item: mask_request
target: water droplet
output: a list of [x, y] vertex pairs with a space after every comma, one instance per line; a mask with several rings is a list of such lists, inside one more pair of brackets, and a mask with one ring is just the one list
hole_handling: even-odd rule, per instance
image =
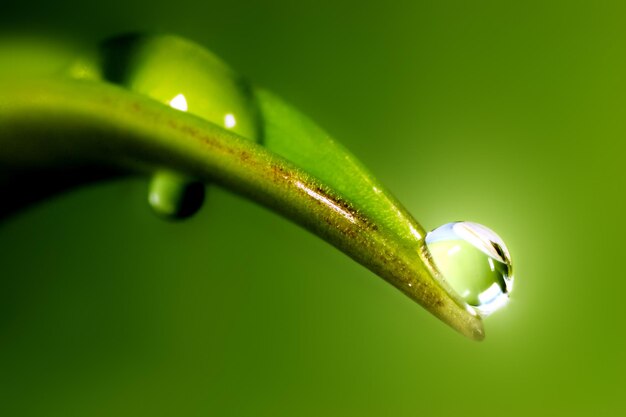
[[205, 192], [205, 188], [204, 184], [174, 172], [166, 170], [159, 170], [153, 174], [149, 187], [148, 201], [152, 209], [159, 215], [168, 219], [184, 219], [196, 213], [200, 208], [204, 200]]
[[118, 84], [180, 110], [193, 114], [234, 132], [247, 139], [258, 141], [260, 130], [256, 105], [250, 85], [219, 58], [203, 47], [180, 37], [169, 35], [126, 35], [109, 40], [102, 44], [95, 59], [103, 79]]
[[426, 237], [426, 243], [435, 264], [448, 284], [471, 306], [484, 316], [488, 315], [502, 307], [506, 304], [513, 285], [513, 275], [511, 259], [505, 244], [497, 234], [485, 226], [470, 222], [452, 222], [439, 227], [428, 233]]
[[[111, 39], [103, 43], [98, 50], [79, 59], [70, 67], [68, 73], [77, 78], [106, 81], [117, 84], [137, 93], [142, 94], [180, 111], [187, 112], [216, 124], [237, 134], [246, 139], [258, 142], [260, 138], [260, 127], [258, 111], [250, 85], [219, 58], [201, 46], [179, 37], [168, 35], [146, 35], [132, 34]], [[159, 215], [170, 218], [188, 217], [199, 209], [204, 197], [204, 186], [188, 176], [167, 171], [156, 171], [152, 179], [148, 198], [151, 206]]]

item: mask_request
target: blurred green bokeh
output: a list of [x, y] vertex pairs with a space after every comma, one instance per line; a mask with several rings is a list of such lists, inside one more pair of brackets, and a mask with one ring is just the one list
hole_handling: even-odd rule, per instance
[[624, 238], [626, 129], [626, 3], [563, 1], [407, 1], [382, 3], [323, 1], [103, 1], [93, 4], [60, 0], [3, 4], [0, 27], [6, 30], [55, 32], [89, 43], [120, 32], [142, 30], [173, 32], [204, 44], [246, 75], [283, 96], [329, 130], [379, 176], [427, 229], [459, 219], [481, 222], [501, 234], [513, 256], [516, 279], [511, 305], [486, 320], [487, 339], [481, 344], [462, 338], [387, 284], [322, 241], [277, 216], [221, 189], [210, 188], [203, 211], [185, 223], [166, 223], [153, 216], [146, 202], [147, 180], [135, 179], [99, 184], [56, 197], [0, 224], [0, 416], [434, 416], [623, 415], [626, 411], [626, 332], [624, 304], [626, 285], [620, 255]]

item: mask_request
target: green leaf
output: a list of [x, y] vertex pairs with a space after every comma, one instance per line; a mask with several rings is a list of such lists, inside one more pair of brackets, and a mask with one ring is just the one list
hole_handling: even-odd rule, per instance
[[[276, 211], [321, 237], [398, 288], [433, 314], [466, 336], [478, 340], [484, 337], [481, 319], [447, 285], [434, 266], [424, 242], [425, 231], [372, 175], [351, 154], [305, 117], [267, 91], [260, 89], [252, 90], [258, 107], [263, 134], [260, 144], [196, 115], [177, 110], [146, 95], [93, 78], [81, 80], [58, 76], [21, 82], [10, 80], [0, 83], [0, 182], [19, 192], [19, 178], [24, 175], [35, 182], [39, 177], [45, 189], [55, 189], [93, 176], [141, 173], [152, 175], [165, 170], [178, 173], [183, 178], [191, 178], [224, 186]], [[58, 187], [49, 185], [58, 180]]]

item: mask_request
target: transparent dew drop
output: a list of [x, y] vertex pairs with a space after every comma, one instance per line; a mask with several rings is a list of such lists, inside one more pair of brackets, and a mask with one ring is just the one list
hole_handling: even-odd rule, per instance
[[188, 40], [173, 35], [142, 35], [136, 34], [113, 38], [101, 45], [99, 52], [99, 64], [102, 69], [102, 78], [154, 99], [177, 109], [200, 117], [252, 141], [260, 141], [260, 130], [256, 104], [250, 84], [209, 50]]
[[156, 214], [164, 218], [172, 220], [186, 218], [196, 213], [201, 207], [203, 203], [205, 195], [205, 187], [203, 183], [193, 180], [174, 172], [166, 170], [159, 170], [153, 174], [149, 187], [148, 200], [150, 206]]
[[436, 266], [442, 274], [447, 283], [471, 306], [482, 316], [488, 315], [504, 306], [507, 302], [513, 286], [513, 274], [511, 258], [505, 244], [497, 234], [485, 226], [471, 222], [452, 222], [439, 227], [428, 233], [426, 237], [426, 243]]
[[[261, 140], [261, 131], [257, 106], [249, 83], [211, 52], [199, 45], [176, 36], [131, 34], [109, 39], [95, 51], [79, 59], [67, 70], [70, 76], [81, 79], [106, 81], [151, 98], [175, 109], [207, 120], [246, 139], [257, 142]], [[199, 210], [204, 198], [204, 185], [195, 179], [179, 173], [159, 170], [153, 173], [148, 196], [149, 205], [163, 218], [178, 219], [187, 217]]]

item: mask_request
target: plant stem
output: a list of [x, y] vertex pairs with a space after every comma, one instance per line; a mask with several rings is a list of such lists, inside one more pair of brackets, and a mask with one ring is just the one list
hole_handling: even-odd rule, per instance
[[301, 225], [324, 239], [392, 284], [450, 326], [468, 337], [479, 340], [484, 337], [482, 321], [443, 281], [434, 267], [422, 239], [417, 247], [410, 247], [387, 228], [382, 227], [315, 177], [263, 147], [197, 117], [175, 110], [149, 99], [109, 84], [72, 80], [42, 80], [37, 82], [0, 86], [0, 171], [13, 172], [33, 170], [71, 168], [84, 172], [118, 171], [124, 173], [144, 172], [149, 173], [165, 168], [231, 189], [266, 206]]

